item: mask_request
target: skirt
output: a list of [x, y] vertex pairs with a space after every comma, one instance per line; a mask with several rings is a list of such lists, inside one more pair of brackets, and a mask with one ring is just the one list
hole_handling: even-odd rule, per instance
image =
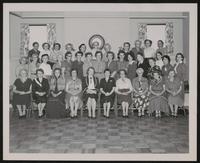
[[[74, 96], [68, 93], [66, 93], [65, 100], [67, 107], [71, 106], [70, 105], [70, 101], [71, 97], [72, 97]], [[76, 95], [77, 99], [78, 97], [79, 104], [79, 108], [81, 108], [83, 104], [81, 99], [82, 97], [82, 92]]]
[[30, 105], [31, 101], [31, 99], [30, 94], [23, 95], [15, 94], [14, 92], [13, 97], [13, 103], [16, 105], [26, 105], [26, 106]]
[[[132, 103], [131, 94], [131, 93], [127, 95], [123, 95], [119, 94], [117, 96], [117, 103], [121, 103], [120, 104], [123, 102], [128, 102], [130, 105]], [[130, 90], [128, 89], [122, 89], [118, 91], [122, 92], [126, 92]]]
[[46, 109], [47, 107], [46, 112], [46, 117], [49, 118], [65, 118], [66, 116], [65, 104], [61, 101], [60, 102], [59, 98], [50, 97], [47, 102]]
[[157, 110], [157, 111], [166, 112], [164, 113], [169, 113], [169, 107], [167, 98], [166, 98], [163, 96], [152, 96], [150, 97], [149, 98], [149, 105], [148, 112], [151, 113], [152, 113]]
[[143, 108], [147, 108], [145, 107], [149, 106], [149, 102], [148, 95], [147, 94], [141, 95], [139, 95], [135, 93], [133, 96], [134, 106], [138, 109]]
[[181, 95], [177, 95], [175, 96], [169, 95], [168, 98], [168, 103], [173, 105], [177, 105], [181, 107], [184, 105], [184, 100]]
[[114, 93], [109, 96], [105, 96], [104, 94], [101, 94], [100, 101], [101, 106], [105, 103], [106, 103], [110, 102], [111, 104], [111, 108], [113, 106], [115, 98], [115, 94]]
[[42, 96], [37, 95], [39, 94], [34, 94], [34, 96], [33, 96], [35, 101], [37, 104], [42, 103], [47, 103], [47, 96], [46, 95]]
[[98, 99], [98, 93], [94, 94], [90, 94], [85, 91], [83, 94], [83, 99], [86, 103], [89, 97], [90, 98], [95, 99], [96, 103]]

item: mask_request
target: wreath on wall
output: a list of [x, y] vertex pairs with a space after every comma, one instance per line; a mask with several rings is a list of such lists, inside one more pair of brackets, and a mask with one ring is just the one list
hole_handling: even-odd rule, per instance
[[99, 49], [102, 50], [105, 44], [105, 40], [104, 40], [103, 36], [102, 36], [99, 34], [95, 34], [91, 36], [89, 40], [89, 45], [92, 50], [94, 47], [94, 46], [98, 46]]

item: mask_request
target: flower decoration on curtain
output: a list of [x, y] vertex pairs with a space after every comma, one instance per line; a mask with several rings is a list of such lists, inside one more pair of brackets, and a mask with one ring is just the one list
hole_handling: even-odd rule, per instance
[[56, 24], [54, 23], [51, 23], [47, 24], [47, 41], [50, 45], [51, 49], [53, 46], [53, 45], [56, 41]]
[[28, 56], [29, 47], [30, 35], [30, 31], [29, 24], [22, 23], [21, 26], [21, 37], [20, 52], [20, 56]]
[[147, 24], [141, 23], [138, 25], [138, 39], [141, 41], [142, 45], [140, 46], [144, 47], [144, 41], [147, 37]]
[[166, 23], [165, 32], [165, 41], [167, 52], [168, 54], [173, 53], [174, 49], [174, 45], [173, 30], [173, 23], [172, 22], [168, 22]]

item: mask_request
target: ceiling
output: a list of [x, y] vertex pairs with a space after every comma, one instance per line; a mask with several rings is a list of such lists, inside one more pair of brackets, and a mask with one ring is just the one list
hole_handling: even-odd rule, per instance
[[17, 11], [17, 12], [14, 11], [9, 13], [24, 19], [29, 18], [63, 18], [67, 17], [71, 18], [80, 17], [113, 17], [122, 18], [185, 18], [187, 17], [187, 13], [179, 12], [90, 12], [92, 11], [77, 12], [71, 11], [73, 12], [62, 11], [54, 12], [56, 11], [50, 12], [35, 11], [21, 12]]

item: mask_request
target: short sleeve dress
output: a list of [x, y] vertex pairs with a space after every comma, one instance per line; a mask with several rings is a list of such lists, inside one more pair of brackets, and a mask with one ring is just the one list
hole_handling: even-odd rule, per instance
[[[100, 89], [102, 88], [104, 92], [109, 93], [110, 93], [115, 86], [116, 86], [115, 79], [111, 77], [108, 79], [108, 80], [107, 82], [105, 78], [101, 79], [100, 84]], [[109, 102], [111, 103], [111, 106], [113, 106], [114, 101], [115, 97], [115, 93], [113, 92], [111, 95], [107, 96], [106, 96], [103, 94], [101, 94], [100, 101], [101, 105], [102, 104]]]
[[[126, 78], [124, 80], [120, 78], [116, 81], [116, 89], [120, 92], [125, 92], [123, 93], [130, 91], [128, 90], [132, 90], [132, 85], [130, 79]], [[132, 103], [131, 94], [130, 92], [128, 95], [123, 95], [119, 94], [117, 95], [117, 99], [118, 103], [127, 102], [130, 104]]]
[[[28, 79], [24, 82], [20, 81], [22, 80], [18, 78], [18, 79], [15, 80], [14, 84], [16, 88], [16, 90], [21, 91], [22, 91], [26, 92], [30, 90], [30, 86], [32, 85], [32, 80], [30, 78], [26, 78]], [[15, 104], [18, 105], [29, 105], [31, 101], [30, 94], [21, 95], [16, 93], [15, 92], [13, 99]]]
[[[149, 113], [152, 113], [157, 110], [158, 111], [164, 112], [168, 114], [169, 112], [168, 100], [167, 100], [166, 96], [166, 92], [162, 94], [163, 95], [158, 96], [151, 94], [149, 96]], [[163, 90], [164, 81], [161, 77], [161, 80], [157, 81], [158, 80], [152, 80], [150, 83], [152, 91], [157, 93], [161, 93]]]
[[[167, 79], [165, 82], [166, 87], [168, 90], [177, 92], [180, 88], [181, 85], [182, 87], [182, 82], [179, 78], [175, 77], [173, 81], [170, 81], [170, 79]], [[168, 103], [170, 104], [177, 105], [181, 107], [182, 107], [184, 103], [184, 99], [181, 93], [181, 91], [178, 95], [174, 96], [173, 95], [169, 93], [168, 98]]]

